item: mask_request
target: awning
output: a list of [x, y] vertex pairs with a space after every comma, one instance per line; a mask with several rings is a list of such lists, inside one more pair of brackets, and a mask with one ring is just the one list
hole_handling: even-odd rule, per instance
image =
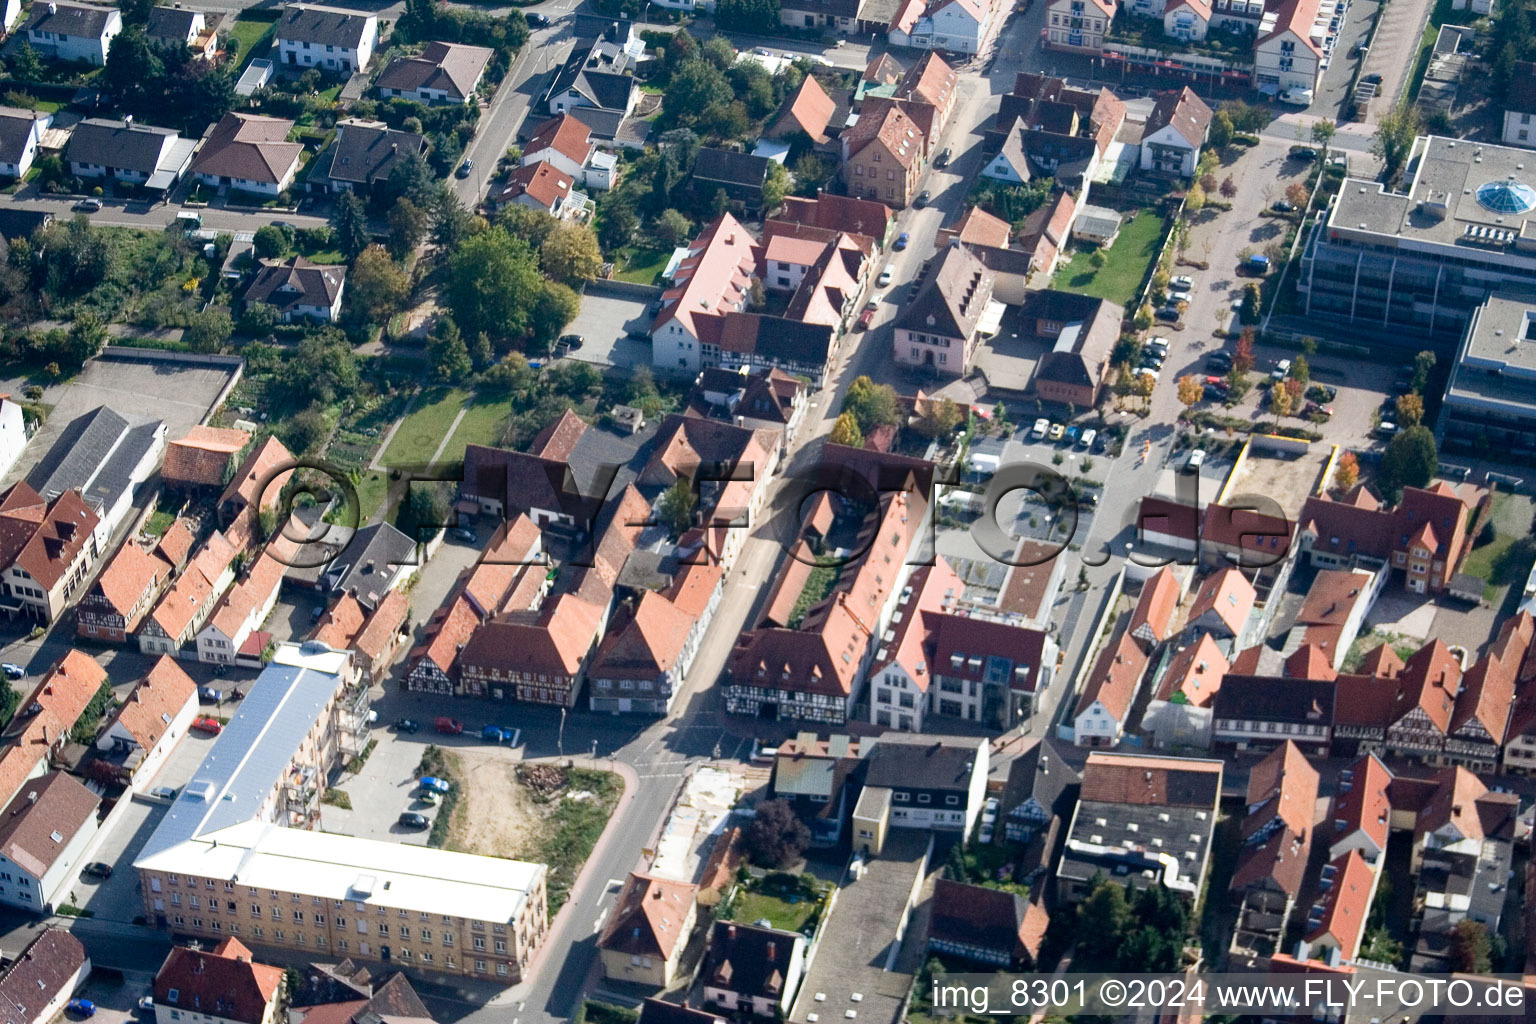
[[1004, 303], [996, 300], [991, 300], [979, 319], [978, 324], [978, 331], [985, 336], [995, 335], [1000, 329], [1003, 317], [1008, 307]]

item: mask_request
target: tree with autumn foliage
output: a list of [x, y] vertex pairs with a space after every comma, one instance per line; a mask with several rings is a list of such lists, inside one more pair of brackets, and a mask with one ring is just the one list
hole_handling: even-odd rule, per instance
[[1250, 327], [1243, 330], [1239, 339], [1236, 344], [1233, 357], [1233, 369], [1243, 374], [1252, 372], [1254, 365], [1254, 356], [1253, 352], [1255, 336], [1255, 331]]
[[1223, 198], [1230, 200], [1234, 198], [1238, 192], [1238, 187], [1234, 179], [1231, 175], [1227, 175], [1220, 183], [1219, 190]]
[[836, 420], [828, 439], [830, 443], [859, 448], [863, 446], [863, 436], [855, 416], [850, 412], [843, 412]]
[[1341, 492], [1347, 492], [1353, 489], [1359, 481], [1359, 460], [1353, 452], [1346, 452], [1341, 455], [1336, 464], [1334, 476], [1336, 489]]
[[1423, 421], [1424, 411], [1424, 405], [1422, 397], [1415, 393], [1408, 393], [1400, 396], [1396, 399], [1395, 408], [1397, 418], [1396, 423], [1401, 428], [1407, 428], [1419, 425]]
[[1292, 182], [1285, 190], [1285, 200], [1298, 209], [1304, 209], [1311, 195], [1305, 185], [1299, 182]]
[[1286, 386], [1286, 382], [1274, 382], [1270, 390], [1271, 409], [1277, 417], [1284, 417], [1290, 415], [1292, 408], [1292, 395]]
[[1198, 374], [1188, 374], [1179, 378], [1177, 382], [1177, 394], [1179, 402], [1187, 407], [1191, 407], [1203, 399], [1204, 395], [1204, 382]]

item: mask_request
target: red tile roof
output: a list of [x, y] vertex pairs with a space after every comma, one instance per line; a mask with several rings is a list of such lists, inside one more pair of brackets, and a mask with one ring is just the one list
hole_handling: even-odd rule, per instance
[[1245, 839], [1270, 820], [1277, 818], [1294, 834], [1310, 836], [1314, 821], [1320, 776], [1293, 741], [1287, 740], [1251, 769], [1246, 798], [1249, 813], [1241, 831]]
[[1366, 653], [1359, 668], [1360, 673], [1383, 678], [1395, 678], [1403, 669], [1404, 663], [1390, 644], [1383, 642]]
[[147, 610], [143, 609], [130, 619], [130, 614], [147, 592], [157, 590], [172, 574], [172, 566], [156, 555], [151, 554], [131, 541], [124, 544], [99, 575], [93, 588], [103, 596], [117, 613], [125, 617], [125, 630], [132, 633]]
[[1168, 638], [1181, 593], [1181, 587], [1177, 576], [1171, 568], [1163, 567], [1155, 576], [1144, 582], [1128, 627], [1133, 636], [1150, 644], [1160, 643]]
[[51, 591], [68, 571], [100, 522], [99, 518], [86, 504], [78, 491], [64, 491], [49, 505], [29, 486], [22, 482], [14, 485], [0, 500], [0, 569], [15, 565], [25, 570], [46, 591]]
[[563, 461], [568, 460], [587, 428], [587, 424], [572, 409], [566, 409], [557, 421], [549, 425], [536, 436], [530, 447], [530, 453], [541, 458]]
[[699, 337], [703, 329], [693, 318], [699, 313], [721, 314], [740, 310], [744, 305], [756, 265], [755, 240], [742, 224], [727, 212], [703, 229], [689, 246], [689, 251], [674, 274], [672, 287], [662, 294], [663, 306], [652, 321], [652, 331], [657, 330], [676, 317], [694, 337]]
[[1129, 710], [1148, 662], [1148, 655], [1127, 633], [1121, 632], [1105, 646], [1095, 663], [1077, 706], [1076, 714], [1082, 715], [1097, 701], [1117, 721], [1123, 722]]
[[671, 958], [679, 943], [688, 939], [683, 929], [692, 908], [699, 887], [688, 883], [632, 872], [621, 891], [598, 943], [599, 948], [637, 956], [651, 956], [666, 960]]
[[505, 201], [527, 195], [545, 210], [552, 212], [565, 200], [572, 190], [574, 179], [544, 160], [523, 166], [512, 172], [507, 185], [500, 194], [500, 200]]
[[407, 621], [410, 610], [410, 601], [407, 595], [397, 590], [391, 590], [368, 618], [360, 633], [356, 634], [352, 647], [370, 661], [375, 661], [383, 655], [394, 637], [401, 631]]
[[1219, 797], [1220, 779], [1223, 767], [1219, 761], [1095, 752], [1090, 752], [1083, 770], [1080, 801], [1146, 806], [1178, 806], [1213, 807]]
[[1384, 851], [1388, 840], [1392, 807], [1387, 794], [1393, 775], [1375, 754], [1366, 754], [1349, 766], [1350, 778], [1346, 784], [1341, 777], [1334, 797], [1331, 815], [1333, 829], [1331, 840], [1335, 844], [1358, 831], [1364, 833], [1379, 851]]
[[586, 125], [568, 113], [542, 122], [534, 131], [523, 151], [528, 154], [533, 154], [547, 148], [553, 148], [579, 166], [584, 166], [596, 147], [590, 140], [590, 131]]
[[108, 724], [121, 724], [145, 752], [153, 750], [183, 707], [196, 696], [196, 685], [170, 655], [162, 655], [114, 713]]
[[1415, 824], [1415, 843], [1420, 842], [1424, 834], [1450, 828], [1463, 839], [1481, 839], [1486, 837], [1477, 802], [1490, 791], [1475, 775], [1463, 767], [1457, 766], [1444, 769], [1436, 775], [1436, 787], [1433, 795], [1418, 813]]
[[164, 559], [178, 571], [184, 566], [196, 540], [188, 520], [178, 517], [160, 538], [153, 552]]
[[1449, 732], [1454, 706], [1454, 699], [1460, 685], [1461, 673], [1459, 662], [1442, 641], [1436, 638], [1423, 646], [1408, 659], [1400, 676], [1398, 695], [1392, 714], [1392, 722], [1398, 722], [1415, 709], [1421, 709], [1433, 727], [1443, 735]]
[[311, 639], [321, 642], [337, 650], [348, 650], [363, 626], [366, 616], [365, 610], [351, 593], [344, 593], [342, 597], [326, 612], [311, 635]]
[[599, 648], [590, 671], [593, 677], [636, 678], [631, 673], [654, 675], [669, 672], [676, 667], [695, 619], [660, 594], [647, 591], [641, 597], [627, 620], [610, 629]]
[[1233, 636], [1240, 635], [1256, 600], [1256, 593], [1251, 583], [1235, 568], [1226, 568], [1203, 580], [1186, 620], [1191, 626], [1208, 613], [1213, 613]]
[[283, 979], [283, 970], [277, 967], [253, 963], [251, 951], [234, 939], [226, 939], [213, 950], [196, 950], [186, 947], [173, 947], [153, 982], [155, 1003], [180, 1010], [221, 1017], [246, 1024], [262, 1024], [270, 1006], [276, 998]]
[[1206, 707], [1213, 700], [1230, 665], [1220, 648], [1209, 634], [1201, 634], [1198, 640], [1178, 651], [1170, 662], [1159, 686], [1156, 699], [1167, 701], [1179, 694], [1187, 704], [1197, 707]]
[[[1318, 680], [1332, 680], [1338, 677], [1328, 657], [1321, 646], [1308, 642], [1299, 647], [1284, 662], [1284, 674], [1291, 678]], [[1312, 635], [1309, 629], [1307, 635]]]
[[168, 444], [161, 472], [162, 479], [171, 484], [218, 487], [224, 486], [230, 460], [250, 442], [251, 434], [243, 430], [194, 425], [184, 437]]
[[1334, 723], [1336, 728], [1351, 728], [1366, 729], [1383, 733], [1393, 720], [1398, 691], [1397, 681], [1390, 677], [1367, 675], [1341, 675], [1336, 678], [1335, 689], [1336, 693]]
[[73, 727], [93, 697], [108, 680], [106, 671], [89, 656], [77, 650], [70, 650], [18, 705], [16, 715], [5, 733], [13, 735], [27, 731], [33, 718], [51, 720], [59, 735]]
[[923, 155], [925, 143], [923, 130], [894, 99], [867, 99], [856, 123], [842, 134], [846, 151], [851, 157], [877, 141], [897, 164], [904, 168], [909, 167]]
[[1320, 898], [1321, 912], [1317, 925], [1309, 929], [1306, 936], [1309, 942], [1314, 942], [1326, 935], [1331, 935], [1339, 946], [1343, 959], [1353, 960], [1358, 952], [1376, 882], [1376, 876], [1359, 851], [1353, 849], [1330, 862], [1324, 870], [1332, 882]]
[[425, 658], [447, 676], [452, 676], [462, 650], [481, 624], [480, 615], [467, 597], [462, 594], [455, 598], [444, 608], [437, 609], [428, 621], [423, 642], [409, 653], [413, 663]]
[[780, 133], [796, 131], [804, 132], [815, 143], [827, 142], [827, 128], [836, 109], [836, 104], [827, 94], [813, 75], [807, 74], [800, 86], [786, 104], [784, 111], [775, 124], [773, 130]]

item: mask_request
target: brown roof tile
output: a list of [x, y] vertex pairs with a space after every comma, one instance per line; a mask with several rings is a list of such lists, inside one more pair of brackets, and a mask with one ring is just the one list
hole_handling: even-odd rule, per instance
[[1122, 722], [1129, 710], [1148, 662], [1148, 655], [1127, 633], [1121, 632], [1102, 649], [1084, 688], [1075, 713], [1082, 715], [1098, 701], [1115, 720]]
[[689, 916], [698, 888], [688, 883], [632, 872], [627, 879], [598, 942], [599, 948], [634, 955], [670, 959], [678, 944], [688, 939], [683, 927]]
[[1332, 935], [1339, 945], [1344, 959], [1351, 960], [1357, 956], [1376, 882], [1375, 874], [1358, 850], [1352, 849], [1328, 865], [1331, 870], [1331, 884], [1320, 897], [1322, 912], [1317, 925], [1308, 931], [1307, 940], [1315, 941], [1325, 935]]
[[277, 967], [254, 963], [251, 952], [236, 939], [226, 939], [213, 950], [195, 950], [188, 947], [174, 947], [157, 974], [154, 983], [154, 1002], [182, 1011], [221, 1017], [244, 1024], [262, 1024], [281, 986], [284, 971]]
[[1174, 613], [1177, 609], [1181, 593], [1178, 577], [1170, 567], [1165, 567], [1144, 583], [1137, 603], [1128, 626], [1131, 635], [1150, 644], [1160, 643], [1170, 636]]
[[202, 486], [223, 487], [230, 460], [250, 442], [251, 435], [243, 430], [194, 425], [184, 437], [168, 444], [161, 472], [162, 479], [170, 483]]
[[99, 801], [98, 797], [70, 775], [55, 771], [26, 782], [0, 814], [0, 855], [40, 881], [66, 849], [75, 836], [95, 814]]
[[372, 661], [381, 657], [390, 644], [392, 638], [404, 628], [410, 612], [410, 602], [407, 595], [397, 590], [391, 590], [368, 618], [360, 633], [355, 636], [353, 647], [362, 655]]
[[122, 546], [98, 577], [93, 589], [101, 594], [114, 610], [125, 617], [125, 630], [131, 632], [136, 628], [144, 613], [130, 619], [128, 615], [146, 593], [158, 589], [172, 574], [172, 567], [159, 557], [146, 551], [131, 541]]
[[196, 685], [170, 655], [161, 655], [109, 721], [108, 727], [114, 723], [122, 725], [145, 752], [153, 750], [183, 707], [196, 696]]
[[1350, 776], [1347, 784], [1341, 779], [1334, 797], [1331, 815], [1333, 826], [1332, 840], [1335, 844], [1358, 830], [1369, 837], [1378, 850], [1385, 851], [1388, 838], [1392, 807], [1387, 793], [1393, 775], [1376, 755], [1368, 753], [1349, 766]]
[[1213, 761], [1168, 757], [1091, 752], [1084, 767], [1079, 799], [1083, 801], [1144, 806], [1179, 806], [1204, 807], [1214, 806], [1219, 796], [1222, 763]]
[[1230, 665], [1220, 648], [1209, 634], [1201, 634], [1197, 640], [1178, 651], [1170, 662], [1159, 686], [1157, 699], [1167, 701], [1179, 694], [1188, 705], [1205, 708], [1213, 700]]
[[1240, 571], [1234, 568], [1227, 568], [1214, 574], [1203, 581], [1186, 620], [1192, 624], [1207, 613], [1213, 613], [1233, 635], [1240, 635], [1256, 600], [1256, 593], [1252, 585]]
[[79, 940], [62, 928], [48, 927], [38, 934], [0, 974], [0, 1001], [6, 1008], [8, 1016], [19, 1024], [26, 1024], [46, 1017], [45, 1012], [71, 993], [66, 989], [72, 985], [87, 962], [85, 949]]

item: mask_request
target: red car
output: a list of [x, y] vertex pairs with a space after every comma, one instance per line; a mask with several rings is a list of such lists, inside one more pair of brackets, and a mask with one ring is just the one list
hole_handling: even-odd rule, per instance
[[860, 316], [858, 320], [859, 330], [863, 331], [869, 329], [876, 310], [866, 309]]
[[194, 720], [191, 726], [192, 729], [212, 735], [217, 735], [221, 733], [222, 729], [222, 725], [217, 719], [210, 717], [201, 717]]
[[1225, 377], [1212, 375], [1208, 375], [1205, 379], [1205, 385], [1224, 391], [1229, 388], [1229, 380]]
[[435, 729], [438, 733], [450, 735], [457, 735], [462, 733], [464, 728], [463, 723], [450, 717], [443, 716], [435, 718]]

